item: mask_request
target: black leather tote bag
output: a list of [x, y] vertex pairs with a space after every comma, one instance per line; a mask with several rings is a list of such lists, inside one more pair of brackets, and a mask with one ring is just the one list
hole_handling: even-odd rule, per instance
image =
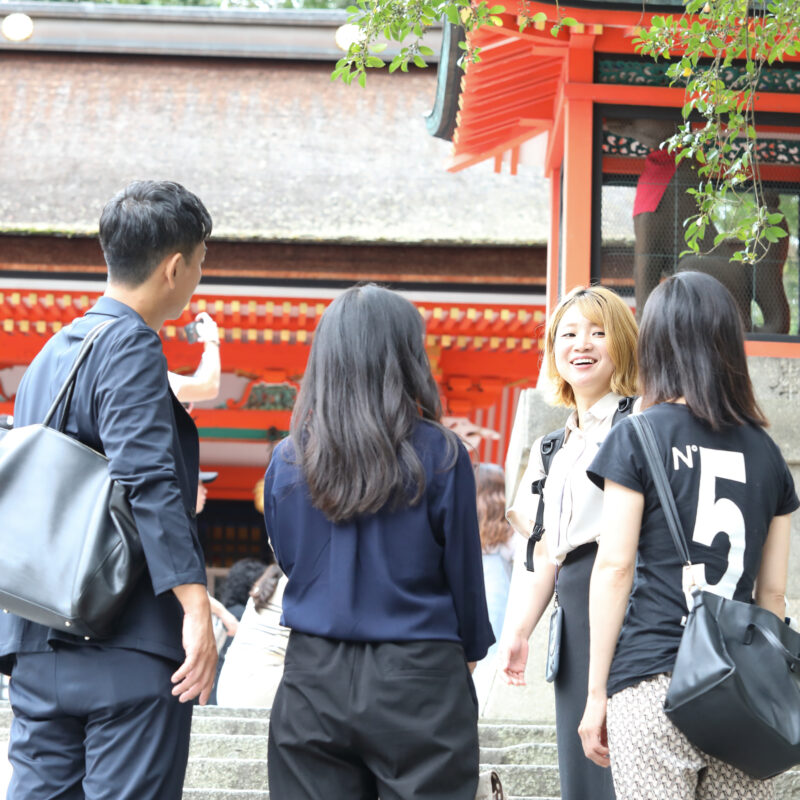
[[[58, 630], [92, 639], [107, 636], [144, 568], [143, 550], [124, 488], [109, 477], [108, 458], [64, 433], [71, 398], [78, 371], [98, 335], [112, 321], [96, 326], [86, 338], [72, 368], [43, 423], [12, 429], [0, 440], [0, 605], [4, 611]], [[57, 429], [49, 426], [63, 400], [64, 406]]]
[[[686, 622], [664, 707], [665, 713], [690, 741], [706, 753], [736, 767], [754, 778], [765, 779], [785, 771], [800, 762], [800, 635], [771, 612], [756, 605], [729, 599], [698, 589], [693, 593], [694, 603]], [[645, 417], [633, 416], [632, 420], [643, 447], [676, 548], [684, 565], [690, 564], [689, 552], [666, 475], [649, 422]]]

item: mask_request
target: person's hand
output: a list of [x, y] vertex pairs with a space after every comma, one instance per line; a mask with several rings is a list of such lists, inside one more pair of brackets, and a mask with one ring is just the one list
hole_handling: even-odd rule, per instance
[[217, 651], [211, 620], [209, 600], [205, 587], [198, 584], [189, 584], [172, 588], [184, 609], [182, 633], [182, 641], [186, 657], [183, 663], [171, 678], [173, 684], [172, 695], [178, 697], [180, 702], [187, 702], [199, 697], [199, 703], [204, 706], [212, 690], [216, 675]]
[[507, 684], [515, 686], [525, 686], [525, 672], [529, 650], [528, 640], [521, 636], [515, 635], [501, 640], [499, 651], [499, 670], [503, 679]]
[[607, 698], [604, 693], [600, 694], [590, 694], [578, 730], [586, 757], [599, 766], [606, 768], [610, 766], [609, 751], [607, 743], [606, 718]]
[[216, 322], [212, 319], [208, 313], [203, 311], [198, 313], [195, 319], [198, 340], [204, 344], [209, 343], [219, 345], [219, 330]]
[[211, 614], [215, 617], [218, 618], [225, 628], [228, 637], [234, 637], [237, 631], [239, 622], [235, 616], [219, 601], [209, 594], [209, 601]]

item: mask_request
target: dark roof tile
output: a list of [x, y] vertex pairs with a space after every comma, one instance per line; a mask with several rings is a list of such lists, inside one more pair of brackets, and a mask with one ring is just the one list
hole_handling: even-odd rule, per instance
[[437, 81], [434, 70], [405, 75], [371, 72], [366, 89], [330, 81], [330, 65], [320, 63], [1, 53], [0, 59], [0, 132], [3, 144], [0, 166], [0, 230], [94, 231], [103, 202], [128, 181], [139, 178], [175, 179], [195, 191], [207, 204], [215, 220], [215, 235], [236, 238], [320, 241], [545, 242], [548, 234], [548, 193], [545, 180], [531, 169], [516, 176], [494, 173], [490, 162], [453, 175], [444, 169], [451, 145], [428, 136], [423, 117], [433, 103]]

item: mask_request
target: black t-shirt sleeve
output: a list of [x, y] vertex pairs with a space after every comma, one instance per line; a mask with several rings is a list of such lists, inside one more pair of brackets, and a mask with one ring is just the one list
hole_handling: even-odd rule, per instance
[[634, 491], [644, 493], [644, 461], [639, 442], [630, 419], [626, 418], [613, 427], [602, 444], [587, 470], [587, 475], [600, 489], [604, 489], [604, 480], [608, 479]]
[[797, 495], [792, 475], [785, 461], [781, 455], [782, 488], [780, 501], [776, 512], [776, 516], [781, 516], [792, 513], [800, 506], [800, 500]]

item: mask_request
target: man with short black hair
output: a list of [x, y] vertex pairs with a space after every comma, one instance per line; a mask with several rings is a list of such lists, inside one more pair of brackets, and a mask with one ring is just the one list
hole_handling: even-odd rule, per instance
[[166, 320], [180, 316], [198, 284], [212, 220], [199, 198], [177, 183], [144, 181], [131, 184], [107, 204], [100, 219], [100, 240], [108, 267], [108, 288], [92, 309], [51, 338], [24, 375], [17, 394], [14, 413], [16, 426], [40, 423], [89, 332], [103, 322], [112, 321], [99, 336], [78, 375], [66, 428], [68, 434], [108, 456], [110, 476], [126, 488], [145, 554], [146, 569], [109, 638], [96, 642], [53, 630], [9, 614], [0, 616], [0, 671], [12, 673], [10, 696], [13, 713], [8, 759], [14, 767], [7, 800], [180, 800], [187, 759], [193, 698], [205, 704], [213, 684], [217, 656], [211, 624], [203, 554], [198, 542], [195, 515], [199, 449], [195, 424], [169, 389], [166, 362], [158, 332]]

